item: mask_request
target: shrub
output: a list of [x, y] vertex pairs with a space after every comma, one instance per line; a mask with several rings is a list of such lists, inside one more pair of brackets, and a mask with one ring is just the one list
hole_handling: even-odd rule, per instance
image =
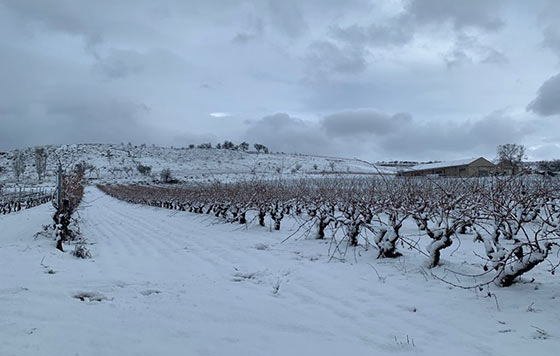
[[144, 176], [146, 176], [150, 175], [152, 168], [153, 167], [149, 166], [140, 164], [136, 167], [138, 171], [138, 172]]
[[179, 181], [173, 177], [170, 169], [168, 168], [164, 168], [160, 173], [160, 178], [162, 182], [172, 184], [172, 183], [176, 183]]

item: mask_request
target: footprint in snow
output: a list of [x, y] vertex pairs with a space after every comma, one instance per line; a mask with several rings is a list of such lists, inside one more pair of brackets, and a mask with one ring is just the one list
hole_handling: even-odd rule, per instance
[[262, 251], [270, 249], [269, 248], [269, 246], [267, 244], [261, 243], [259, 243], [255, 245], [255, 249]]
[[99, 293], [93, 292], [82, 292], [75, 295], [74, 294], [74, 298], [78, 299], [81, 301], [96, 302], [100, 302], [109, 299], [103, 295]]
[[233, 281], [238, 282], [255, 279], [256, 277], [257, 272], [249, 273], [244, 273], [238, 272], [234, 274], [233, 275]]
[[237, 272], [233, 274], [233, 276], [232, 281], [237, 282], [241, 282], [248, 281], [255, 284], [260, 284], [263, 282], [263, 278], [270, 274], [268, 271], [258, 271], [254, 272]]
[[146, 290], [139, 292], [144, 296], [149, 296], [155, 294], [160, 294], [161, 292], [161, 291], [153, 289], [148, 289], [150, 290]]

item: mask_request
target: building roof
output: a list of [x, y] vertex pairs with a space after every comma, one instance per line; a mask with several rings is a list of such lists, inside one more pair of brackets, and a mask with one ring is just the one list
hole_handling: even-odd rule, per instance
[[450, 167], [454, 167], [468, 165], [479, 159], [484, 157], [479, 157], [477, 158], [473, 158], [442, 162], [436, 163], [426, 164], [422, 164], [414, 166], [404, 171], [404, 172], [419, 171], [429, 170], [434, 169]]

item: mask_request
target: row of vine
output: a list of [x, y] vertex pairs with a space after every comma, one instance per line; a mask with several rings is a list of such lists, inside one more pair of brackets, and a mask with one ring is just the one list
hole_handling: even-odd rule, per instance
[[[329, 230], [334, 253], [344, 254], [351, 247], [376, 247], [379, 258], [395, 258], [400, 256], [399, 245], [415, 249], [427, 257], [427, 267], [432, 268], [441, 264], [441, 251], [453, 245], [456, 235], [469, 233], [484, 246], [483, 267], [486, 284], [493, 282], [501, 286], [510, 286], [523, 274], [545, 261], [549, 262], [549, 269], [553, 274], [559, 263], [551, 263], [551, 252], [560, 238], [560, 180], [553, 178], [512, 176], [477, 179], [446, 179], [406, 178], [402, 177], [317, 179], [283, 181], [244, 181], [226, 184], [190, 185], [178, 187], [130, 185], [99, 185], [100, 189], [111, 196], [133, 203], [202, 214], [212, 214], [232, 223], [248, 224], [253, 221], [264, 227], [268, 216], [274, 229], [278, 231], [285, 216], [290, 216], [300, 223], [298, 231], [308, 232], [313, 231], [316, 238], [325, 239]], [[425, 248], [419, 247], [418, 242], [402, 233], [404, 223], [414, 223], [418, 231], [429, 241]]]

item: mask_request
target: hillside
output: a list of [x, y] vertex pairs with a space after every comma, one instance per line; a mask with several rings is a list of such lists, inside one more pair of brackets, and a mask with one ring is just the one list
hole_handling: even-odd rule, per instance
[[[293, 176], [340, 173], [363, 174], [393, 173], [391, 168], [377, 166], [361, 160], [340, 158], [277, 153], [268, 154], [219, 149], [195, 149], [109, 144], [78, 144], [74, 145], [57, 145], [43, 146], [48, 155], [45, 184], [51, 184], [54, 180], [57, 163], [59, 158], [65, 168], [69, 168], [83, 161], [86, 166], [86, 176], [91, 180], [103, 182], [112, 182], [125, 181], [129, 182], [148, 181], [159, 178], [159, 173], [166, 168], [170, 169], [173, 177], [182, 181], [193, 180], [228, 180], [250, 175], [263, 176]], [[35, 168], [34, 147], [21, 150], [0, 153], [0, 184], [16, 183], [12, 162], [17, 153], [23, 153], [26, 169], [19, 181], [24, 184], [36, 184], [38, 180]], [[138, 169], [139, 165], [151, 168], [151, 173], [142, 175]]]

